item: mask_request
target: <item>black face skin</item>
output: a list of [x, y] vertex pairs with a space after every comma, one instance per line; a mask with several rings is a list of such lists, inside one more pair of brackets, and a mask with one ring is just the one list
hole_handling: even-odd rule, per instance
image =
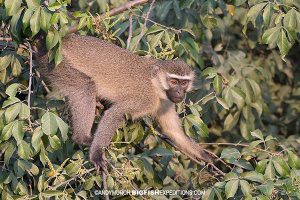
[[169, 87], [170, 85], [170, 89], [166, 90], [167, 97], [173, 102], [175, 103], [179, 103], [179, 102], [183, 101], [184, 98], [189, 84], [190, 80], [186, 79], [182, 79], [170, 78], [167, 80]]

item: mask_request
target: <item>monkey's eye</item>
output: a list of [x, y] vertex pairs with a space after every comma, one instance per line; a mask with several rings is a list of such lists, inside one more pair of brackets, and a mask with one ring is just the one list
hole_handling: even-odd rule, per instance
[[175, 86], [178, 85], [178, 81], [176, 79], [172, 79], [169, 81], [171, 86]]
[[186, 87], [188, 85], [189, 81], [185, 80], [183, 81], [181, 81], [181, 85], [182, 87]]

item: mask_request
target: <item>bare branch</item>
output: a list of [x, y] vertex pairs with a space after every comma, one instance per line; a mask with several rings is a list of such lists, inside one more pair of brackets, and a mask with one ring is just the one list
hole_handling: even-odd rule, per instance
[[129, 49], [132, 36], [132, 16], [134, 15], [130, 14], [129, 19], [129, 35], [128, 36], [126, 49]]
[[[51, 92], [47, 85], [46, 84], [42, 79], [41, 82], [43, 86], [47, 93], [50, 93]], [[35, 72], [38, 78], [40, 79], [41, 77], [39, 72], [35, 69]]]
[[[144, 4], [148, 2], [148, 0], [133, 0], [135, 1], [130, 1], [118, 7], [113, 9], [108, 12], [109, 16], [114, 16], [119, 14], [126, 10], [128, 10], [132, 8], [133, 7]], [[107, 13], [104, 13], [100, 16], [103, 17], [107, 16]]]
[[32, 129], [32, 123], [30, 118], [31, 116], [31, 100], [32, 86], [33, 70], [33, 66], [32, 57], [33, 55], [31, 45], [28, 41], [27, 43], [28, 44], [29, 56], [29, 70], [30, 68], [29, 74], [29, 78], [28, 91], [28, 95], [27, 104], [29, 108], [29, 119], [28, 117], [29, 128]]
[[[106, 192], [108, 188], [107, 187], [107, 176], [105, 172], [103, 170], [102, 172], [103, 186], [103, 187]], [[109, 200], [109, 196], [108, 193], [105, 193], [105, 200]]]

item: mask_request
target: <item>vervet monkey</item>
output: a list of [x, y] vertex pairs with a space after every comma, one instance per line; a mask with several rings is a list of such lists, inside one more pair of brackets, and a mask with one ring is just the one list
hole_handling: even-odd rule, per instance
[[[163, 131], [182, 152], [191, 156], [195, 159], [210, 162], [210, 158], [199, 145], [189, 139], [182, 130], [180, 121], [175, 110], [175, 103], [182, 102], [187, 92], [191, 90], [194, 78], [194, 72], [187, 64], [180, 60], [160, 60], [152, 58], [141, 57], [130, 52], [115, 45], [93, 37], [71, 34], [63, 39], [62, 48], [63, 62], [56, 67], [52, 64], [48, 64], [48, 60], [45, 47], [37, 46], [37, 52], [35, 57], [37, 61], [37, 66], [43, 76], [50, 82], [53, 87], [57, 88], [67, 97], [71, 113], [71, 120], [73, 131], [72, 139], [79, 144], [87, 145], [91, 144], [89, 158], [97, 166], [103, 166], [103, 148], [109, 145], [115, 132], [123, 122], [125, 114], [130, 114], [134, 120], [149, 115], [158, 121]], [[113, 104], [105, 111], [93, 137], [91, 131], [94, 119], [96, 104], [97, 99], [108, 100]]]

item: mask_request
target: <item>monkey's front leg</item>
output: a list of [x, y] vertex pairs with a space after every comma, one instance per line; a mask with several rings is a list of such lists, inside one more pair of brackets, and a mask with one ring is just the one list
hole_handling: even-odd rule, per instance
[[[175, 108], [172, 104], [172, 106], [166, 106], [158, 112], [157, 117], [156, 117], [162, 129], [164, 134], [168, 136], [174, 144], [178, 147], [180, 151], [190, 157], [192, 157], [197, 160], [203, 160], [207, 162], [211, 162], [211, 156], [208, 155], [201, 146], [200, 146], [195, 142], [188, 137], [186, 136], [181, 127], [179, 118], [175, 110]], [[168, 107], [167, 109], [165, 108]]]
[[109, 146], [110, 143], [114, 134], [115, 134], [116, 129], [118, 129], [122, 123], [124, 119], [124, 112], [122, 112], [122, 107], [115, 105], [114, 104], [111, 108], [105, 111], [103, 116], [99, 124], [95, 133], [93, 141], [91, 146], [89, 155], [90, 159], [90, 161], [97, 167], [101, 167], [104, 171], [106, 168], [106, 160], [104, 154], [104, 148], [108, 146]]

